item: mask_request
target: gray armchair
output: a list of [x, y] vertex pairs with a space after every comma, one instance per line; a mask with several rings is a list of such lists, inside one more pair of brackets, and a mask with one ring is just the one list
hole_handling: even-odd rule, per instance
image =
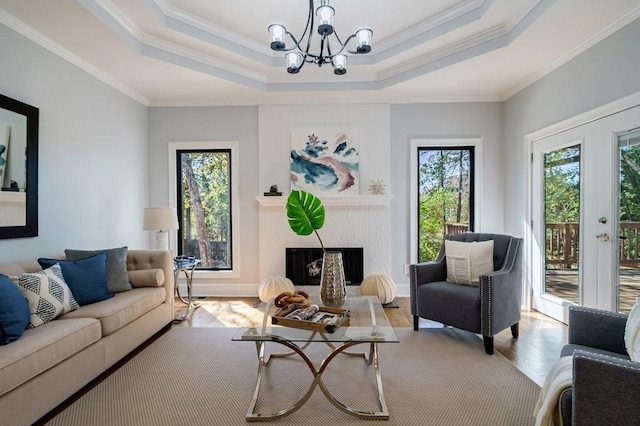
[[561, 356], [574, 355], [572, 387], [562, 392], [560, 398], [560, 410], [564, 425], [601, 425], [605, 424], [630, 425], [640, 425], [640, 401], [637, 396], [640, 382], [640, 363], [631, 361], [625, 347], [624, 337], [627, 315], [585, 307], [569, 306], [568, 344], [563, 347]]
[[510, 326], [513, 337], [518, 337], [522, 291], [521, 265], [520, 258], [522, 239], [500, 234], [470, 233], [447, 235], [446, 239], [468, 242], [494, 240], [493, 260], [495, 272], [480, 276], [479, 287], [457, 284], [446, 281], [447, 273], [445, 253], [443, 245], [435, 261], [425, 263], [410, 265], [410, 285], [411, 311], [414, 321], [414, 330], [418, 330], [419, 317], [436, 321], [451, 326], [482, 335], [486, 353], [493, 354], [494, 346], [493, 341], [494, 335]]

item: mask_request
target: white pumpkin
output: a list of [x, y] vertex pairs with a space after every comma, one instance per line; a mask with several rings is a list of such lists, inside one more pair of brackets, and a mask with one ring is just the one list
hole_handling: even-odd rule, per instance
[[270, 277], [261, 282], [259, 286], [259, 297], [262, 302], [268, 302], [270, 298], [277, 296], [283, 292], [289, 292], [293, 293], [295, 291], [295, 287], [293, 283], [290, 279], [284, 277], [274, 276], [275, 277]]
[[396, 294], [396, 287], [394, 281], [389, 277], [385, 275], [369, 275], [361, 282], [361, 294], [366, 295], [377, 296], [381, 304], [391, 303], [394, 299]]

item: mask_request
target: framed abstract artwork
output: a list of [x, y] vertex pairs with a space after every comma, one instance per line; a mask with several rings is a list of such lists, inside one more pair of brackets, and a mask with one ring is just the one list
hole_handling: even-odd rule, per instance
[[291, 190], [304, 190], [318, 195], [345, 196], [357, 195], [359, 191], [359, 156], [357, 142], [357, 135], [355, 129], [328, 129], [299, 129], [291, 131]]

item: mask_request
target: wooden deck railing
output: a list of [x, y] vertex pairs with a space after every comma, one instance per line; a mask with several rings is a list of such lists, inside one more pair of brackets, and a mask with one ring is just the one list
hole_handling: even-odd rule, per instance
[[[547, 223], [545, 231], [545, 241], [546, 265], [557, 265], [557, 267], [564, 269], [572, 269], [577, 268], [579, 256], [579, 224], [574, 222], [567, 223]], [[620, 266], [635, 267], [640, 267], [640, 222], [624, 222], [620, 224], [619, 241], [619, 260]]]
[[[574, 269], [578, 268], [579, 250], [579, 224], [575, 222], [564, 222], [562, 223], [547, 223], [545, 231], [545, 241], [546, 265], [561, 269]], [[624, 222], [620, 224], [619, 241], [619, 262], [620, 266], [640, 268], [640, 222]], [[451, 234], [467, 232], [469, 225], [461, 223], [445, 223], [445, 234]]]

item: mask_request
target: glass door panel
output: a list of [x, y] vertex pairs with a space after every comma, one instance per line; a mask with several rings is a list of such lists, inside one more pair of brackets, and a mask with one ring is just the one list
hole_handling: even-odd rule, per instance
[[617, 296], [617, 304], [619, 312], [629, 313], [636, 299], [640, 294], [640, 128], [618, 134], [618, 157], [619, 173], [618, 204], [620, 220], [618, 260], [619, 282]]
[[544, 230], [545, 234], [544, 279], [543, 292], [569, 302], [578, 304], [580, 300], [580, 264], [579, 260], [580, 250], [580, 167], [581, 145], [573, 145], [548, 152], [543, 155], [544, 171]]

